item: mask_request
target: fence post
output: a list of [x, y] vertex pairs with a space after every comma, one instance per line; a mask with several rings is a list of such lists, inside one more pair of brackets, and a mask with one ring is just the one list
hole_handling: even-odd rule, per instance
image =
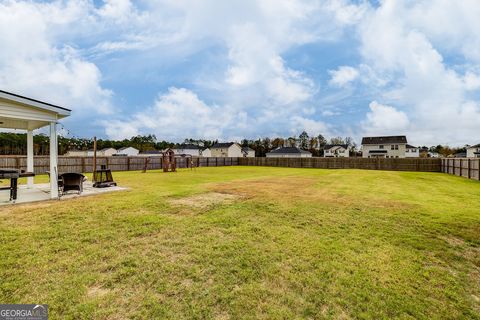
[[127, 171], [130, 171], [130, 157], [127, 157]]
[[467, 174], [468, 179], [472, 178], [471, 177], [471, 173], [470, 170], [471, 168], [470, 163], [470, 159], [467, 159], [467, 171], [468, 169]]

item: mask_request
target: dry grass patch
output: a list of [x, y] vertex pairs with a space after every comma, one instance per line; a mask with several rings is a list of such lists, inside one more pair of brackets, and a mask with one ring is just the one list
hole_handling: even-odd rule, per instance
[[407, 209], [415, 206], [401, 201], [372, 198], [366, 197], [362, 199], [345, 194], [340, 193], [336, 186], [335, 182], [321, 180], [321, 178], [299, 177], [274, 177], [251, 180], [235, 181], [216, 184], [210, 188], [215, 192], [219, 192], [237, 195], [244, 199], [265, 199], [289, 205], [300, 202], [309, 202], [322, 203], [346, 207], [350, 207], [354, 206], [360, 210], [370, 207], [374, 208]]
[[[266, 178], [251, 180], [237, 181], [215, 184], [212, 188], [213, 191], [237, 195], [243, 198], [265, 198], [279, 200], [288, 200], [294, 197], [303, 198], [307, 196], [319, 195], [318, 191], [313, 188], [315, 184], [319, 181], [313, 178], [293, 177], [283, 177], [279, 178]], [[327, 196], [326, 194], [322, 193], [322, 195]]]
[[89, 298], [93, 298], [102, 297], [108, 294], [110, 291], [109, 289], [103, 288], [100, 286], [96, 285], [87, 289], [87, 295]]
[[240, 198], [238, 195], [226, 193], [214, 192], [209, 192], [207, 193], [198, 194], [186, 197], [173, 199], [169, 200], [169, 203], [176, 206], [183, 206], [191, 208], [200, 209], [205, 209], [215, 205], [227, 203], [231, 203], [236, 200]]

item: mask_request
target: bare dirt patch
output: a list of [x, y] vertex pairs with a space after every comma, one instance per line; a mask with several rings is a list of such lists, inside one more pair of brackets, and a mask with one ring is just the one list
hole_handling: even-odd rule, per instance
[[279, 178], [270, 178], [229, 182], [217, 184], [212, 187], [214, 191], [237, 195], [246, 198], [271, 198], [280, 200], [295, 197], [299, 197], [304, 198], [318, 193], [318, 191], [312, 188], [317, 181], [312, 178], [284, 177]]
[[106, 289], [99, 286], [93, 286], [87, 289], [87, 296], [91, 298], [95, 298], [100, 297], [107, 295], [110, 291], [109, 289]]
[[209, 193], [198, 194], [182, 198], [172, 199], [169, 202], [174, 205], [178, 206], [182, 206], [199, 209], [204, 209], [218, 204], [231, 203], [241, 197], [238, 195], [226, 193], [214, 192], [207, 192]]
[[462, 239], [457, 237], [451, 236], [445, 236], [441, 238], [446, 241], [450, 246], [455, 246], [453, 247], [459, 246], [463, 246], [465, 243], [466, 242]]

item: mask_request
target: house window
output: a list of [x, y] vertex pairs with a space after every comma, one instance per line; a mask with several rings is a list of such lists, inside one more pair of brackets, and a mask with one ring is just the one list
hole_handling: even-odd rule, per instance
[[384, 145], [379, 145], [379, 149], [384, 149]]

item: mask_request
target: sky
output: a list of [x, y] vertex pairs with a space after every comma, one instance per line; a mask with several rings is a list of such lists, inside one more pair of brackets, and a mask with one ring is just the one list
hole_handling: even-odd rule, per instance
[[0, 89], [42, 100], [72, 109], [72, 116], [62, 121], [67, 136], [121, 139], [140, 134], [155, 134], [158, 139], [179, 142], [187, 138], [230, 140], [252, 139], [268, 136], [298, 136], [304, 129], [311, 135], [354, 137], [358, 141], [364, 135], [407, 135], [409, 143], [416, 145], [447, 144], [453, 146], [480, 143], [480, 18], [480, 2], [476, 0], [385, 0], [381, 1], [343, 0], [170, 0], [94, 0], [32, 1], [0, 0]]

